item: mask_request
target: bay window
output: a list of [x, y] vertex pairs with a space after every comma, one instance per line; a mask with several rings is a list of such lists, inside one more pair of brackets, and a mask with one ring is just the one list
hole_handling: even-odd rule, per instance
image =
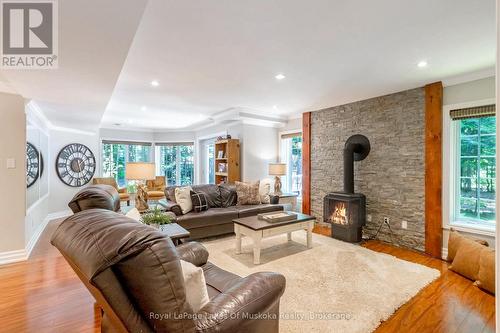
[[[152, 144], [145, 142], [136, 142], [118, 141], [102, 140], [102, 149], [101, 153], [102, 159], [102, 177], [114, 177], [119, 187], [125, 187], [129, 185], [125, 177], [126, 164], [129, 162], [150, 162], [152, 159]], [[129, 192], [134, 192], [132, 188]]]
[[168, 186], [175, 185], [190, 185], [194, 183], [194, 147], [193, 143], [156, 143], [156, 149], [155, 153], [156, 159], [156, 165], [157, 175], [165, 176], [167, 181]]
[[454, 141], [454, 166], [452, 181], [454, 186], [453, 211], [454, 216], [451, 224], [458, 224], [472, 227], [487, 228], [491, 229], [495, 227], [496, 207], [495, 203], [496, 191], [496, 134], [495, 105], [490, 105], [450, 111]]

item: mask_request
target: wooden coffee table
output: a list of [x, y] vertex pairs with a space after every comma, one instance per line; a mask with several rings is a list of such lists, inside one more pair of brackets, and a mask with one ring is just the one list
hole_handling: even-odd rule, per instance
[[182, 239], [189, 238], [190, 236], [190, 232], [178, 224], [176, 223], [169, 223], [171, 224], [162, 225], [160, 226], [159, 231], [171, 238], [172, 242], [173, 240], [174, 245], [180, 245]]
[[260, 264], [261, 240], [264, 238], [286, 233], [288, 236], [288, 241], [292, 241], [291, 233], [294, 231], [303, 230], [307, 230], [307, 247], [312, 249], [312, 232], [314, 225], [315, 217], [297, 212], [297, 219], [289, 221], [271, 223], [260, 219], [256, 216], [247, 217], [233, 220], [235, 233], [236, 233], [236, 253], [241, 254], [241, 239], [243, 235], [250, 237], [253, 241], [253, 246], [254, 264]]

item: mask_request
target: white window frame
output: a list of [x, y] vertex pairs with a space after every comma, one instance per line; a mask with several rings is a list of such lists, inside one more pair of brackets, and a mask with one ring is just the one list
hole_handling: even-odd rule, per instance
[[[279, 157], [279, 161], [280, 163], [284, 161], [284, 159], [282, 155], [282, 148], [283, 150], [282, 143], [282, 137], [283, 135], [294, 134], [300, 134], [303, 138], [303, 133], [302, 129], [294, 129], [296, 130], [292, 130], [282, 131], [278, 133], [278, 143], [279, 143], [278, 147]], [[287, 164], [287, 176], [286, 174], [287, 180], [288, 180], [292, 178], [292, 170], [289, 169]], [[300, 198], [302, 195], [302, 190], [300, 193]]]
[[[191, 144], [193, 147], [193, 185], [196, 184], [197, 175], [196, 171], [197, 167], [197, 147], [194, 141], [189, 141], [191, 140], [185, 141], [182, 140], [178, 141], [157, 141], [153, 143], [154, 151], [154, 161], [155, 165], [156, 175], [160, 175], [160, 165], [156, 158], [156, 147], [160, 148], [162, 146], [169, 145], [175, 145], [180, 143]], [[176, 167], [176, 183], [180, 183], [180, 172], [181, 174], [180, 168]], [[176, 161], [180, 161], [180, 152], [181, 151], [177, 150], [176, 154]], [[169, 186], [172, 184], [168, 184]]]
[[443, 182], [442, 195], [443, 213], [443, 217], [442, 225], [444, 229], [448, 229], [453, 228], [457, 230], [480, 235], [495, 236], [495, 225], [490, 226], [486, 223], [480, 223], [476, 220], [458, 219], [456, 210], [459, 193], [459, 165], [457, 155], [460, 149], [458, 140], [459, 130], [458, 122], [451, 120], [450, 114], [450, 110], [496, 104], [496, 99], [486, 99], [484, 100], [473, 101], [465, 103], [445, 105], [443, 107], [443, 140], [442, 144], [443, 152], [443, 172], [442, 176]]

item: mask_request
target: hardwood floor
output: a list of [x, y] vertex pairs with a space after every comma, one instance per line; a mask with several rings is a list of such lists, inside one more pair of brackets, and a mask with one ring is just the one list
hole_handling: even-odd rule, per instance
[[[380, 325], [375, 333], [403, 332], [414, 333], [433, 332], [455, 332], [466, 333], [495, 332], [495, 298], [491, 295], [474, 286], [471, 281], [449, 270], [446, 262], [415, 251], [396, 247], [377, 241], [367, 241], [361, 245], [375, 251], [389, 254], [408, 261], [420, 264], [440, 270], [442, 275], [394, 313], [392, 317]], [[315, 227], [314, 232], [330, 236], [330, 228]]]
[[[28, 261], [0, 267], [0, 332], [38, 332], [100, 332], [100, 323], [94, 307], [94, 300], [56, 249], [50, 245], [49, 239], [58, 222], [52, 222], [47, 227], [35, 248], [31, 257]], [[375, 241], [370, 241], [363, 244], [367, 248], [380, 252], [387, 253], [403, 259], [438, 269], [442, 272], [442, 276], [424, 289], [400, 309], [377, 329], [376, 333], [397, 332], [495, 332], [495, 318], [494, 297], [473, 286], [472, 282], [448, 270], [445, 262], [416, 252], [395, 247]], [[315, 228], [315, 232], [329, 235], [329, 229]]]

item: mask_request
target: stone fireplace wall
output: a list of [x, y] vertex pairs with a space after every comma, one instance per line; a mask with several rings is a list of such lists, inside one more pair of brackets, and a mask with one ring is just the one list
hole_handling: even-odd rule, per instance
[[[424, 195], [425, 191], [424, 184], [425, 168], [424, 164], [425, 94], [423, 87], [313, 112], [311, 130], [311, 213], [318, 218], [318, 222], [323, 223], [323, 198], [329, 191], [343, 191], [343, 147], [348, 137], [354, 134], [363, 134], [369, 138], [372, 150], [366, 159], [355, 163], [355, 192], [366, 194], [367, 204], [367, 225], [363, 231], [364, 238], [373, 236], [384, 217], [389, 217], [393, 233], [392, 239], [388, 229], [385, 225], [377, 238], [398, 245], [424, 251]], [[402, 221], [407, 221], [407, 229], [402, 229]]]

